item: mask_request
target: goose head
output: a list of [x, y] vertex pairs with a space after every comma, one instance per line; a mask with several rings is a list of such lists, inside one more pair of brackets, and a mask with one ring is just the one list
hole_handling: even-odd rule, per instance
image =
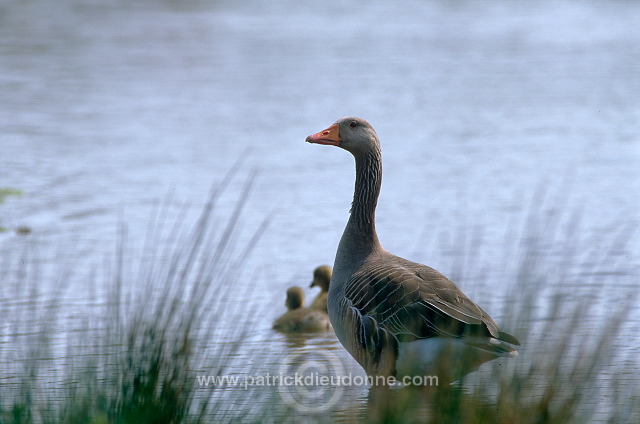
[[379, 141], [376, 133], [372, 126], [364, 119], [355, 117], [346, 117], [339, 120], [335, 123], [324, 130], [306, 137], [307, 142], [318, 144], [338, 146], [350, 152], [356, 156], [373, 151], [379, 150]]

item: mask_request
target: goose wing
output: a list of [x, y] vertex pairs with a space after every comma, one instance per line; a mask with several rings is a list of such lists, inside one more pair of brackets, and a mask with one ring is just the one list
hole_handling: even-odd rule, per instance
[[366, 348], [376, 350], [375, 346], [390, 335], [398, 342], [406, 342], [438, 336], [459, 337], [469, 335], [491, 337], [515, 344], [520, 344], [513, 336], [500, 332], [496, 324], [490, 316], [466, 296], [456, 285], [435, 269], [394, 256], [394, 260], [375, 261], [364, 266], [348, 280], [345, 291], [345, 298], [361, 321], [361, 328], [357, 337], [359, 343]]

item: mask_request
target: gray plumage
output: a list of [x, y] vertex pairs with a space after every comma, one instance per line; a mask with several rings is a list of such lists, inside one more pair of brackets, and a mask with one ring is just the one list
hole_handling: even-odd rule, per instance
[[456, 350], [472, 351], [474, 367], [488, 360], [503, 356], [509, 357], [518, 354], [512, 345], [520, 344], [515, 337], [500, 331], [494, 320], [481, 308], [472, 301], [451, 281], [435, 269], [392, 255], [381, 246], [375, 228], [375, 211], [382, 181], [382, 164], [379, 140], [371, 125], [363, 119], [350, 117], [340, 120], [325, 130], [308, 137], [308, 142], [338, 146], [352, 153], [355, 159], [356, 175], [353, 201], [348, 222], [338, 247], [328, 297], [328, 312], [336, 334], [343, 345], [370, 375], [398, 375], [400, 370], [420, 368], [420, 362], [434, 357], [434, 350], [448, 345], [455, 346]]

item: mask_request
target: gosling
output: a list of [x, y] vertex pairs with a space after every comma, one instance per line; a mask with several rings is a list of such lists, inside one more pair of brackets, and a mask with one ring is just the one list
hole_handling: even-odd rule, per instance
[[307, 308], [304, 307], [304, 293], [302, 288], [296, 286], [288, 289], [285, 304], [288, 311], [277, 319], [273, 325], [273, 329], [281, 332], [288, 333], [314, 332], [327, 331], [332, 329], [327, 313], [317, 309]]

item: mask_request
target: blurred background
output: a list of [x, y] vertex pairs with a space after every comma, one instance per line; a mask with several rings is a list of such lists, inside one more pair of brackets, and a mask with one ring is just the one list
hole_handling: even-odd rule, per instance
[[[237, 170], [218, 199], [216, 214], [231, 217], [244, 182], [252, 181], [237, 236], [241, 246], [268, 216], [269, 224], [242, 267], [242, 304], [263, 309], [245, 319], [254, 330], [248, 341], [280, 352], [287, 341], [270, 330], [272, 320], [284, 311], [284, 291], [293, 284], [307, 289], [314, 266], [331, 263], [348, 215], [354, 180], [353, 158], [339, 149], [307, 144], [305, 137], [348, 115], [363, 117], [374, 126], [383, 144], [384, 180], [377, 215], [379, 236], [388, 251], [433, 266], [449, 276], [500, 323], [502, 297], [511, 290], [516, 246], [524, 236], [545, 238], [540, 247], [565, 274], [551, 282], [570, 293], [596, 274], [616, 279], [603, 296], [615, 303], [627, 296], [621, 287], [636, 287], [640, 263], [637, 227], [640, 212], [640, 4], [636, 1], [275, 1], [88, 1], [0, 1], [0, 187], [5, 191], [0, 205], [1, 307], [16, 317], [26, 304], [37, 311], [56, 298], [56, 357], [68, 357], [66, 339], [106, 304], [118, 245], [125, 227], [127, 259], [144, 255], [149, 223], [160, 203], [169, 203], [162, 218], [168, 227], [177, 220], [190, 224], [209, 197], [209, 189], [232, 170]], [[620, 340], [623, 349], [638, 352], [639, 313], [634, 310]], [[554, 227], [529, 226], [532, 217], [554, 217]], [[19, 276], [25, 261], [37, 269], [26, 284]], [[4, 347], [17, 334], [7, 323], [2, 331]], [[316, 343], [341, 351], [331, 335]], [[254, 363], [250, 353], [240, 354], [240, 363]], [[32, 313], [33, 325], [41, 323], [42, 315]], [[598, 263], [597, 269], [584, 269], [584, 263]], [[161, 249], [151, 259], [165, 261]], [[27, 329], [32, 321], [15, 319]], [[364, 400], [366, 389], [353, 395]]]

